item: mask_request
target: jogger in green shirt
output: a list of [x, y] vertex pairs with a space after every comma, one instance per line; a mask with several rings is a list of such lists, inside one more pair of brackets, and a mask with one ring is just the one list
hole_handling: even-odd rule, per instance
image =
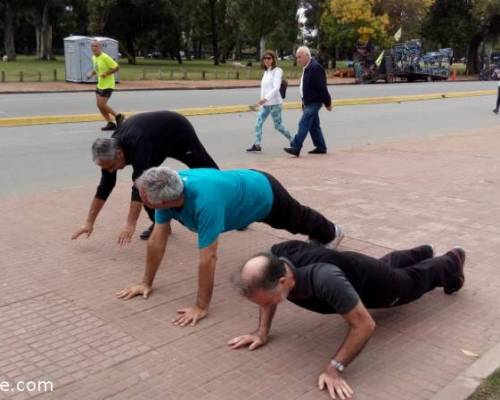
[[[96, 100], [97, 106], [107, 123], [101, 130], [114, 130], [125, 120], [123, 115], [114, 111], [107, 103], [115, 87], [115, 79], [114, 75], [119, 69], [119, 65], [107, 54], [102, 51], [102, 45], [98, 40], [94, 39], [91, 43], [91, 47], [93, 55], [92, 59], [93, 69], [89, 75], [89, 77], [96, 75], [98, 80], [96, 91]], [[112, 121], [114, 117], [116, 123]]]

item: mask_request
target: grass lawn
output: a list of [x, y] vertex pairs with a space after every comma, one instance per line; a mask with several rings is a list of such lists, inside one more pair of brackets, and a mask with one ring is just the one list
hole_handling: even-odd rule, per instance
[[468, 400], [500, 400], [500, 369], [493, 374], [485, 381], [483, 382], [475, 392]]
[[[253, 61], [251, 67], [242, 67], [236, 66], [230, 61], [215, 67], [211, 60], [184, 60], [182, 66], [173, 60], [137, 58], [137, 65], [129, 65], [124, 57], [120, 61], [120, 80], [177, 80], [181, 79], [192, 80], [203, 80], [203, 71], [205, 71], [204, 79], [239, 79], [245, 79], [260, 80], [262, 75], [259, 62]], [[58, 56], [56, 61], [39, 61], [33, 56], [24, 56], [20, 55], [15, 62], [0, 63], [0, 74], [4, 72], [5, 82], [19, 82], [21, 71], [25, 82], [36, 81], [54, 81], [54, 70], [56, 70], [57, 80], [64, 80], [65, 72], [64, 57]], [[300, 67], [293, 67], [293, 61], [286, 60], [279, 63], [280, 67], [283, 68], [286, 78], [298, 78], [301, 73]], [[338, 62], [339, 67], [345, 66], [345, 62]], [[242, 65], [246, 65], [246, 61], [242, 61]]]
[[[252, 60], [253, 65], [250, 67], [234, 65], [232, 61], [216, 66], [209, 60], [197, 60], [185, 61], [180, 65], [175, 60], [137, 58], [137, 65], [129, 65], [123, 57], [120, 61], [120, 79], [125, 80], [207, 80], [230, 79], [261, 80], [262, 74], [259, 62]], [[58, 56], [56, 61], [39, 61], [33, 56], [24, 56], [20, 55], [15, 62], [0, 62], [0, 78], [4, 77], [6, 82], [19, 82], [21, 72], [23, 81], [27, 82], [40, 81], [53, 81], [55, 72], [58, 81], [62, 81], [65, 77], [64, 56]], [[293, 66], [293, 60], [280, 61], [279, 66], [284, 69], [285, 79], [300, 78], [301, 68]], [[464, 64], [454, 64], [451, 69], [456, 69], [458, 73], [462, 73], [466, 70]], [[341, 61], [337, 62], [337, 68], [345, 68], [346, 62]], [[246, 61], [242, 61], [242, 65], [246, 65]]]

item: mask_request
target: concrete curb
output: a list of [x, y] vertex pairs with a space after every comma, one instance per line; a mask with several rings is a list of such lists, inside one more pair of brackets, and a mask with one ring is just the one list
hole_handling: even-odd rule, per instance
[[490, 350], [458, 376], [454, 380], [435, 395], [431, 400], [465, 400], [475, 391], [480, 384], [500, 367], [500, 342]]
[[[495, 90], [482, 90], [478, 91], [468, 91], [424, 94], [420, 95], [374, 97], [344, 99], [334, 100], [333, 104], [335, 107], [340, 106], [367, 105], [374, 104], [401, 103], [406, 102], [458, 98], [492, 95], [496, 94]], [[6, 118], [0, 118], [0, 127], [8, 127], [32, 125], [58, 124], [67, 123], [94, 122], [101, 121], [103, 116], [96, 114], [57, 115], [37, 116], [33, 116]], [[217, 106], [179, 109], [174, 110], [186, 116], [197, 116], [247, 112], [256, 110], [252, 106], [246, 105], [235, 105], [231, 106]], [[285, 109], [301, 109], [301, 102], [287, 102], [283, 104]], [[128, 112], [124, 115], [130, 116], [138, 112]]]

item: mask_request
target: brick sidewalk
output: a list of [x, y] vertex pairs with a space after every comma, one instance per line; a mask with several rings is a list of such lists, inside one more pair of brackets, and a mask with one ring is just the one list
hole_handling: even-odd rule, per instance
[[[37, 395], [39, 399], [111, 399], [328, 399], [316, 387], [317, 376], [342, 340], [347, 328], [339, 317], [315, 315], [289, 303], [280, 305], [272, 330], [272, 339], [266, 347], [254, 352], [229, 350], [225, 344], [229, 339], [257, 327], [257, 308], [239, 297], [228, 283], [229, 274], [247, 257], [290, 235], [255, 223], [245, 232], [225, 233], [221, 241], [213, 303], [209, 317], [193, 328], [175, 328], [169, 322], [178, 308], [192, 304], [196, 292], [197, 256], [194, 235], [177, 225], [168, 248], [168, 262], [161, 267], [151, 299], [115, 300], [114, 291], [141, 279], [145, 256], [145, 244], [137, 240], [124, 250], [113, 244], [126, 214], [130, 183], [119, 183], [90, 239], [71, 242], [68, 236], [82, 223], [95, 187], [89, 186], [0, 200], [3, 218], [0, 233], [1, 268], [3, 275], [0, 297], [0, 380], [17, 381], [40, 380], [54, 381], [54, 393]], [[296, 197], [325, 213], [344, 226], [347, 236], [342, 247], [374, 254], [431, 242], [440, 254], [455, 245], [463, 245], [468, 252], [465, 288], [456, 295], [446, 296], [438, 289], [411, 305], [372, 312], [378, 325], [373, 339], [345, 373], [358, 399], [428, 399], [474, 361], [461, 350], [483, 354], [500, 340], [500, 276], [497, 261], [500, 238], [500, 135], [492, 130], [479, 133], [359, 148], [317, 157], [305, 156], [298, 160], [285, 157], [253, 167], [264, 169], [276, 175]], [[0, 393], [0, 398], [18, 399], [31, 398], [27, 393]], [[143, 215], [140, 227], [148, 225]]]

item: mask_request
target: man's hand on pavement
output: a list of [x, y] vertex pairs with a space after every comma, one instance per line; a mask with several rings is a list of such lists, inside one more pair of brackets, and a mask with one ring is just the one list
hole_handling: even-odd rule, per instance
[[122, 246], [124, 246], [131, 242], [132, 237], [135, 231], [135, 225], [133, 225], [127, 224], [123, 230], [121, 232], [118, 238], [118, 244]]
[[177, 310], [177, 317], [171, 321], [175, 326], [179, 326], [183, 327], [189, 324], [193, 326], [200, 320], [206, 317], [208, 313], [208, 309], [203, 309], [196, 305], [194, 306]]
[[71, 238], [73, 240], [77, 239], [77, 238], [83, 234], [87, 234], [87, 238], [92, 234], [93, 230], [93, 225], [87, 224], [86, 224], [83, 226], [74, 233]]
[[152, 287], [144, 283], [127, 287], [116, 293], [116, 298], [127, 300], [139, 295], [141, 295], [146, 299], [147, 299], [152, 291]]
[[352, 398], [353, 391], [341, 375], [336, 369], [331, 366], [328, 366], [325, 371], [319, 377], [318, 382], [318, 386], [320, 390], [327, 389], [332, 399], [338, 398], [342, 400], [348, 399]]
[[243, 335], [234, 338], [227, 343], [232, 349], [236, 349], [248, 346], [248, 349], [251, 351], [263, 346], [267, 343], [267, 337], [262, 337], [256, 333], [249, 334]]

